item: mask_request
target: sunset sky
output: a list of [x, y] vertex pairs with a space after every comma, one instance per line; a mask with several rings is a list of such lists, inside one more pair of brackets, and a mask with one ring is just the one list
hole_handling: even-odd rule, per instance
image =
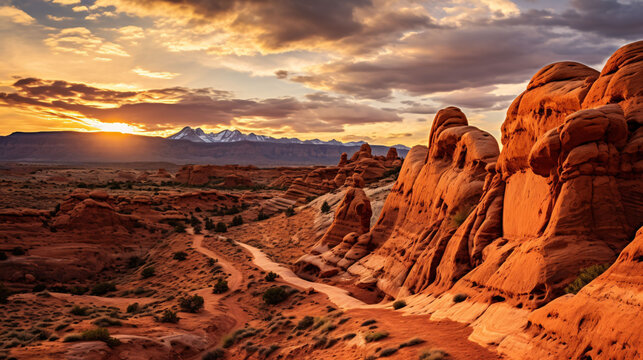
[[228, 127], [267, 135], [347, 141], [360, 140], [389, 145], [426, 143], [430, 120], [439, 108], [450, 105], [461, 107], [472, 123], [499, 138], [499, 128], [511, 100], [524, 89], [529, 78], [545, 64], [563, 60], [578, 61], [599, 69], [614, 49], [643, 37], [643, 2], [639, 0], [433, 0], [429, 1], [353, 0], [0, 0], [0, 136], [16, 131], [103, 130], [166, 136], [188, 125], [216, 132]]

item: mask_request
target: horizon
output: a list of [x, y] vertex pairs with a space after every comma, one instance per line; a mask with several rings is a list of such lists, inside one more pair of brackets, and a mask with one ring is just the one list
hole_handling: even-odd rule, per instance
[[289, 1], [267, 4], [240, 0], [223, 3], [186, 0], [179, 4], [166, 0], [30, 0], [22, 1], [0, 0], [0, 50], [6, 56], [0, 67], [0, 136], [20, 132], [58, 131], [113, 132], [166, 137], [187, 126], [214, 133], [229, 129], [275, 137], [366, 142], [373, 144], [412, 146], [425, 143], [433, 118], [438, 109], [457, 105], [467, 116], [469, 123], [500, 139], [500, 128], [510, 102], [525, 89], [528, 81], [544, 65], [560, 61], [576, 61], [598, 70], [616, 49], [639, 38], [643, 31], [643, 3], [636, 1], [598, 0], [545, 1], [513, 0], [466, 0], [422, 1], [356, 0], [313, 3]]

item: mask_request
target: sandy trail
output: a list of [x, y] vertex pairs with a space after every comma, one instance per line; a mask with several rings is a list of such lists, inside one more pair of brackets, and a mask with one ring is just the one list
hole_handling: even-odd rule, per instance
[[244, 243], [235, 242], [240, 246], [246, 249], [253, 255], [253, 263], [266, 271], [271, 271], [278, 274], [282, 281], [286, 282], [292, 285], [303, 289], [312, 288], [317, 291], [326, 294], [333, 303], [344, 310], [360, 308], [371, 308], [382, 307], [382, 305], [369, 305], [353, 297], [345, 290], [331, 285], [308, 281], [299, 277], [288, 268], [269, 259], [267, 255], [260, 250], [250, 245]]

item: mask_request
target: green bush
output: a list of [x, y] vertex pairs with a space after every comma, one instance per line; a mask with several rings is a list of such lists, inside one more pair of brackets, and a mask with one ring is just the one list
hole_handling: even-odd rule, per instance
[[393, 303], [393, 308], [396, 310], [400, 309], [406, 306], [407, 305], [405, 301], [403, 300], [398, 300]]
[[120, 344], [119, 340], [110, 336], [109, 331], [105, 328], [97, 328], [95, 329], [87, 330], [81, 333], [81, 339], [84, 341], [102, 341], [106, 343], [110, 347], [114, 347]]
[[138, 303], [134, 303], [129, 305], [128, 306], [126, 310], [127, 313], [137, 313], [139, 310], [139, 305]]
[[262, 297], [265, 303], [269, 305], [275, 305], [282, 302], [287, 299], [289, 295], [286, 290], [282, 287], [271, 287], [265, 291]]
[[262, 211], [264, 210], [260, 210], [257, 217], [257, 221], [260, 221], [265, 220], [269, 218], [269, 216]]
[[576, 294], [586, 285], [599, 276], [606, 270], [609, 268], [610, 264], [597, 264], [581, 269], [580, 273], [577, 278], [564, 289], [565, 293], [569, 293]]
[[99, 319], [98, 319], [93, 322], [93, 324], [99, 327], [104, 328], [112, 326], [122, 326], [122, 322], [120, 320], [114, 319], [107, 317], [103, 317]]
[[389, 336], [389, 333], [385, 331], [381, 331], [379, 332], [371, 332], [365, 335], [364, 338], [366, 342], [371, 342], [378, 341], [385, 338]]
[[266, 273], [265, 279], [266, 281], [271, 282], [275, 281], [275, 280], [279, 275], [271, 271], [267, 274]]
[[216, 349], [214, 350], [209, 352], [204, 355], [203, 355], [202, 359], [205, 360], [214, 360], [223, 359], [225, 356], [224, 350], [220, 349]]
[[469, 215], [475, 208], [474, 206], [468, 206], [459, 210], [453, 215], [452, 220], [452, 225], [458, 227], [463, 224]]
[[93, 286], [91, 290], [91, 295], [95, 295], [100, 296], [107, 294], [109, 292], [116, 291], [117, 289], [115, 285], [115, 284], [108, 282], [103, 282], [105, 283], [100, 283]]
[[467, 299], [468, 295], [461, 293], [454, 295], [453, 300], [454, 303], [457, 303], [462, 302]]
[[324, 201], [321, 207], [321, 212], [326, 213], [328, 213], [331, 209], [329, 204], [325, 201]]
[[227, 226], [226, 224], [222, 222], [218, 222], [214, 230], [218, 233], [223, 233], [227, 232]]
[[205, 229], [208, 230], [212, 230], [214, 229], [214, 225], [213, 221], [209, 218], [205, 218]]
[[445, 359], [449, 356], [448, 355], [445, 351], [432, 349], [430, 350], [426, 350], [421, 353], [419, 357], [420, 360], [440, 360]]
[[294, 215], [295, 213], [294, 207], [290, 206], [292, 207], [288, 207], [285, 211], [285, 215], [286, 217], [290, 217]]
[[204, 300], [202, 296], [196, 295], [183, 297], [179, 301], [179, 305], [182, 311], [186, 312], [195, 313], [201, 310], [204, 306]]
[[9, 296], [10, 296], [10, 292], [8, 288], [3, 284], [0, 284], [0, 304], [6, 304]]
[[76, 305], [74, 305], [70, 311], [71, 314], [78, 316], [87, 316], [89, 313], [89, 308], [87, 307], [83, 307]]
[[176, 323], [181, 319], [177, 316], [177, 312], [168, 309], [163, 312], [163, 314], [159, 319], [160, 322], [165, 323]]
[[183, 251], [178, 251], [173, 254], [173, 259], [180, 261], [184, 261], [187, 257], [187, 253]]
[[390, 356], [394, 354], [398, 351], [398, 348], [387, 348], [382, 350], [381, 349], [379, 356], [382, 357], [386, 357]]
[[136, 268], [144, 264], [145, 261], [139, 257], [137, 256], [131, 256], [128, 260], [128, 267], [131, 268]]
[[304, 316], [298, 323], [296, 327], [296, 329], [300, 330], [304, 330], [308, 328], [313, 325], [314, 321], [314, 318], [310, 316]]
[[226, 292], [229, 290], [228, 281], [221, 278], [219, 278], [213, 287], [213, 291], [211, 291], [215, 294], [221, 294]]
[[144, 268], [141, 273], [142, 278], [147, 279], [145, 278], [149, 278], [155, 275], [155, 269], [153, 266], [149, 266], [149, 267]]
[[89, 290], [89, 288], [88, 287], [80, 286], [74, 286], [69, 290], [72, 295], [82, 295], [88, 292]]
[[399, 348], [409, 347], [421, 344], [425, 342], [425, 340], [418, 338], [413, 338], [399, 345]]
[[238, 226], [242, 225], [244, 221], [241, 215], [239, 215], [234, 217], [233, 216], [232, 224], [231, 222], [231, 227]]
[[82, 340], [82, 336], [78, 334], [67, 335], [63, 340], [63, 342], [75, 342], [80, 341]]
[[365, 321], [360, 325], [363, 327], [371, 325], [377, 322], [376, 321], [375, 319], [370, 319]]

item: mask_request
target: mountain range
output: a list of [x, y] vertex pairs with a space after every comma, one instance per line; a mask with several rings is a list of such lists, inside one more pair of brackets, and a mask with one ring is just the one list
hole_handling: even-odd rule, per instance
[[[253, 165], [261, 167], [315, 165], [335, 165], [343, 152], [351, 155], [359, 150], [360, 145], [347, 145], [303, 143], [286, 143], [244, 140], [223, 142], [187, 141], [173, 140], [167, 138], [127, 134], [103, 132], [86, 133], [82, 132], [61, 131], [59, 132], [16, 132], [7, 136], [0, 136], [0, 161], [21, 162], [72, 163], [117, 163], [140, 162], [170, 162], [176, 164], [207, 164], [224, 165], [228, 164]], [[375, 145], [371, 146], [374, 155], [385, 155], [390, 147]], [[396, 148], [400, 157], [404, 157], [408, 151], [403, 148]]]
[[[343, 142], [333, 139], [329, 141], [325, 141], [317, 139], [307, 140], [301, 140], [297, 138], [276, 138], [264, 135], [260, 135], [253, 133], [245, 134], [238, 130], [230, 130], [226, 129], [217, 133], [206, 133], [200, 128], [193, 129], [187, 126], [178, 132], [168, 137], [171, 140], [186, 140], [199, 143], [226, 143], [243, 141], [288, 144], [330, 145], [347, 146], [359, 146], [367, 142], [364, 141]], [[410, 148], [403, 145], [392, 146], [399, 150], [409, 150]]]

